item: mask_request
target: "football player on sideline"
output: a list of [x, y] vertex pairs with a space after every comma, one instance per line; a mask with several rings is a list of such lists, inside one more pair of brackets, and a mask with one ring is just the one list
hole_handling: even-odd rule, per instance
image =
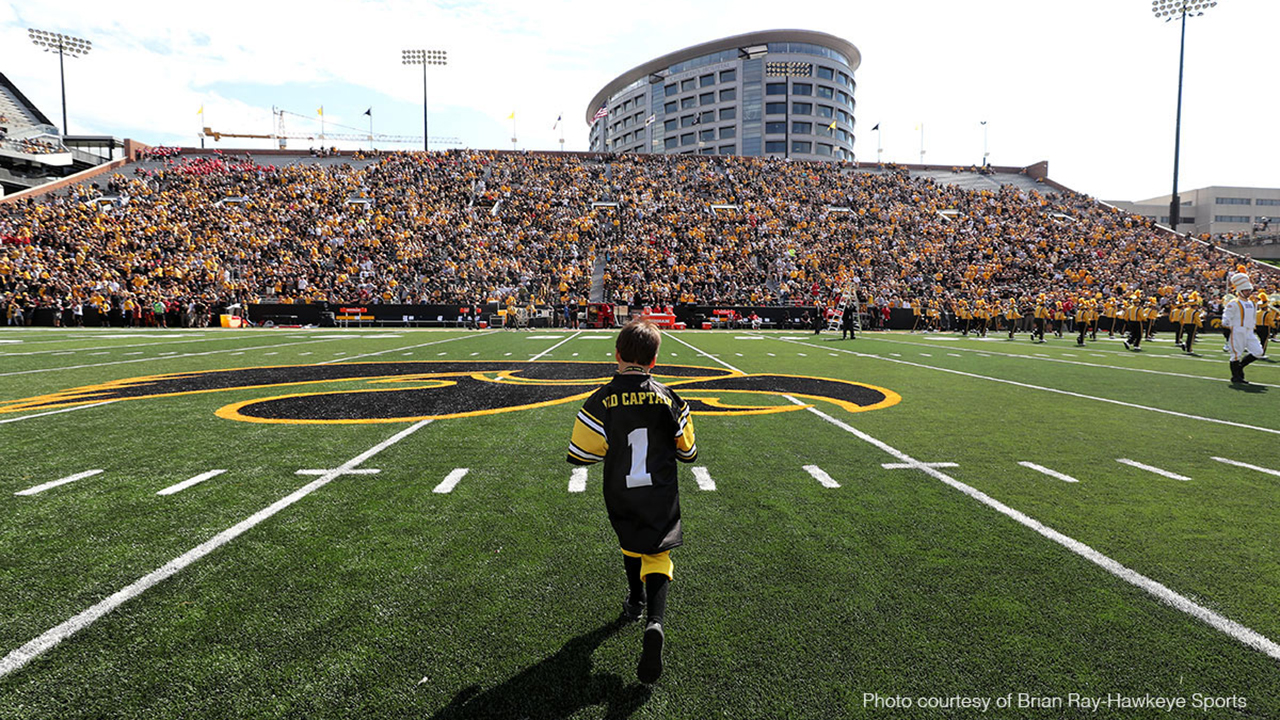
[[689, 463], [697, 458], [694, 428], [688, 405], [668, 388], [651, 377], [661, 340], [657, 326], [639, 319], [624, 326], [615, 343], [616, 373], [608, 384], [591, 394], [577, 415], [566, 459], [573, 464], [582, 466], [604, 461], [603, 491], [607, 512], [623, 553], [629, 593], [623, 604], [623, 617], [630, 621], [638, 620], [647, 605], [647, 621], [637, 673], [640, 682], [654, 683], [662, 673], [663, 624], [669, 583], [674, 568], [668, 552], [683, 543], [677, 480], [677, 461]]

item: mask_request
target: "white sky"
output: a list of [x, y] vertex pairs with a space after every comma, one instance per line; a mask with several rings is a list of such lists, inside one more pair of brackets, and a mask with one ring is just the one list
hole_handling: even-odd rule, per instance
[[[551, 126], [564, 113], [566, 150], [587, 148], [586, 106], [600, 87], [628, 69], [670, 51], [729, 35], [773, 28], [813, 29], [843, 37], [859, 48], [856, 151], [861, 160], [876, 159], [876, 123], [881, 125], [885, 160], [917, 163], [923, 122], [928, 163], [978, 164], [983, 146], [982, 120], [988, 120], [991, 162], [1019, 166], [1048, 159], [1052, 179], [1103, 199], [1138, 200], [1170, 192], [1177, 79], [1178, 26], [1153, 18], [1150, 0], [1081, 0], [1053, 3], [1042, 0], [895, 0], [791, 3], [755, 0], [616, 3], [581, 0], [379, 0], [301, 4], [230, 0], [208, 3], [67, 0], [0, 2], [0, 69], [49, 117], [61, 125], [57, 61], [28, 42], [26, 27], [78, 35], [95, 43], [88, 57], [67, 61], [68, 120], [73, 133], [107, 133], [155, 144], [196, 144], [202, 104], [205, 124], [225, 132], [268, 133], [273, 104], [308, 117], [290, 117], [290, 131], [316, 131], [316, 108], [324, 105], [326, 121], [367, 129], [364, 109], [373, 106], [376, 132], [421, 134], [421, 71], [400, 65], [401, 48], [447, 49], [451, 64], [429, 71], [431, 135], [458, 137], [466, 146], [511, 148], [513, 110], [520, 149], [557, 149], [560, 132]], [[1189, 21], [1180, 189], [1212, 185], [1280, 187], [1280, 144], [1276, 142], [1275, 39], [1280, 20], [1278, 0], [1222, 0], [1217, 7]], [[222, 141], [222, 147], [266, 147], [264, 141]]]

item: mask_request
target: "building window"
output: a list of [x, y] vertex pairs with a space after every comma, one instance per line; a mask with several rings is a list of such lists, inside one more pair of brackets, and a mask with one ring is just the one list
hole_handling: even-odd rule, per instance
[[802, 153], [807, 154], [811, 153], [812, 142], [804, 141], [792, 141], [791, 150], [794, 153]]
[[839, 75], [839, 83], [847, 87], [853, 87], [853, 83], [851, 78], [842, 71]]
[[1222, 223], [1250, 223], [1251, 219], [1250, 216], [1220, 215], [1216, 215], [1213, 222]]
[[664, 130], [668, 132], [676, 130], [678, 126], [678, 120], [674, 119], [664, 120]]
[[715, 118], [715, 110], [709, 110], [701, 113], [700, 120], [701, 123], [706, 124], [714, 122]]
[[786, 134], [786, 122], [769, 122], [765, 124], [765, 134]]
[[664, 150], [672, 150], [678, 148], [678, 138], [674, 137], [669, 137], [664, 140]]
[[715, 92], [707, 92], [703, 93], [699, 96], [699, 103], [702, 105], [709, 105], [715, 102]]
[[720, 139], [730, 139], [736, 137], [736, 126], [730, 126], [720, 127], [719, 134]]
[[719, 147], [719, 154], [724, 155], [731, 155], [734, 153], [735, 147], [734, 145], [727, 145]]
[[692, 96], [684, 98], [680, 101], [680, 109], [688, 109], [693, 108], [697, 106], [697, 98]]
[[817, 97], [824, 99], [833, 99], [835, 90], [833, 88], [825, 86], [818, 86], [817, 93]]
[[774, 103], [767, 103], [765, 109], [766, 115], [782, 114], [786, 114], [787, 110], [786, 102], [776, 102]]
[[692, 145], [695, 141], [695, 133], [687, 133], [680, 136], [680, 144], [683, 146], [688, 145]]
[[800, 115], [808, 115], [812, 114], [812, 109], [813, 105], [810, 103], [801, 103], [797, 102], [792, 104], [792, 113]]
[[728, 88], [720, 91], [719, 95], [720, 101], [731, 101], [736, 99], [736, 88]]
[[711, 86], [715, 84], [715, 74], [708, 74], [706, 75], [702, 75], [699, 79], [699, 83], [700, 87], [704, 87]]
[[1259, 206], [1280, 206], [1280, 199], [1256, 199], [1255, 204]]
[[699, 141], [712, 141], [716, 139], [716, 131], [713, 129], [708, 129], [706, 130], [702, 130], [699, 134]]
[[829, 80], [834, 80], [834, 69], [827, 67], [819, 66], [818, 69], [817, 75], [820, 79]]
[[818, 143], [816, 147], [816, 153], [821, 156], [833, 156], [833, 146], [829, 144]]
[[1215, 200], [1215, 204], [1222, 205], [1251, 205], [1251, 198], [1223, 197], [1217, 197]]
[[767, 141], [765, 144], [765, 153], [784, 153], [786, 149], [786, 145], [785, 141]]
[[665, 103], [664, 108], [664, 114], [672, 114], [678, 111], [678, 105], [676, 101], [673, 101]]
[[722, 121], [736, 119], [736, 107], [727, 107], [719, 110], [719, 119]]
[[696, 117], [696, 115], [685, 115], [680, 118], [680, 127], [689, 127], [693, 125]]
[[727, 69], [721, 71], [719, 74], [720, 83], [729, 82], [736, 80], [736, 69]]
[[813, 87], [811, 83], [792, 83], [792, 94], [805, 96], [812, 95]]
[[812, 134], [812, 123], [806, 122], [792, 122], [791, 131], [794, 134]]
[[710, 155], [715, 153], [715, 148], [710, 147], [706, 147], [699, 150], [699, 154]]
[[842, 91], [837, 91], [837, 99], [839, 103], [844, 104], [849, 104], [850, 98], [846, 93]]
[[833, 106], [819, 105], [817, 107], [817, 116], [825, 118], [834, 118], [834, 110]]
[[664, 96], [669, 97], [676, 94], [678, 91], [678, 86], [673, 83], [664, 86]]
[[766, 86], [766, 95], [786, 95], [787, 91], [787, 83], [768, 83]]
[[680, 83], [680, 88], [682, 92], [691, 90], [695, 89], [696, 85], [696, 80], [692, 78], [684, 80]]

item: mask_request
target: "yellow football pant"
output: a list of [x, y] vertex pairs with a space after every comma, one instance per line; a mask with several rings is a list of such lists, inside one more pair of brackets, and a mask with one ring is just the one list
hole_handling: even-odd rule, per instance
[[668, 551], [656, 554], [642, 554], [622, 549], [624, 556], [640, 558], [642, 562], [641, 567], [641, 579], [655, 573], [664, 575], [673, 581], [673, 564]]

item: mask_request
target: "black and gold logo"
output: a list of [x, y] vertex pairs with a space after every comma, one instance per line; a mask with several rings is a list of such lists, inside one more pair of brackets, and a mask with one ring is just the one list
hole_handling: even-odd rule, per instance
[[[324, 424], [391, 423], [488, 415], [580, 401], [610, 379], [616, 367], [614, 363], [568, 362], [407, 362], [259, 367], [144, 376], [75, 388], [0, 405], [0, 413], [64, 408], [95, 403], [262, 389], [289, 391], [235, 402], [219, 408], [215, 414], [226, 419], [259, 423]], [[852, 413], [897, 405], [902, 397], [887, 389], [842, 380], [777, 374], [748, 374], [735, 371], [663, 364], [654, 374], [679, 393], [698, 415], [739, 415], [776, 413], [803, 409], [818, 401], [832, 404]]]

